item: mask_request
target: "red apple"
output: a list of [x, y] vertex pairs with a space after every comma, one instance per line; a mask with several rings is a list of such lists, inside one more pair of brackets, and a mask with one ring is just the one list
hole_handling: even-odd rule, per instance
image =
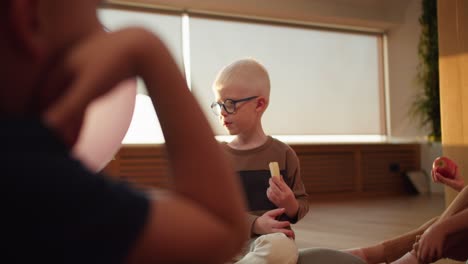
[[446, 157], [439, 157], [434, 160], [433, 165], [433, 169], [432, 167], [433, 172], [437, 172], [446, 178], [454, 179], [456, 175], [457, 171], [457, 166], [455, 162]]

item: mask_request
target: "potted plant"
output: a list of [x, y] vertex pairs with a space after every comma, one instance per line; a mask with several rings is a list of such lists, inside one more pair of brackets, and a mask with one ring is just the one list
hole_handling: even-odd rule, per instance
[[421, 27], [421, 32], [418, 49], [419, 60], [418, 79], [423, 88], [420, 94], [418, 94], [411, 108], [412, 115], [419, 118], [421, 127], [427, 127], [431, 130], [428, 139], [431, 142], [441, 142], [441, 136], [440, 109], [439, 86], [438, 44], [437, 15], [437, 0], [422, 0], [422, 13], [419, 19]]
[[428, 144], [421, 144], [421, 167], [426, 173], [431, 186], [430, 188], [431, 192], [443, 192], [443, 188], [440, 185], [432, 183], [429, 176], [433, 160], [442, 154], [440, 111], [439, 80], [438, 49], [437, 9], [437, 0], [422, 0], [422, 13], [419, 20], [421, 27], [421, 33], [419, 41], [418, 50], [419, 62], [417, 80], [420, 84], [421, 90], [415, 99], [411, 108], [412, 116], [418, 119], [421, 127], [430, 129], [427, 138]]

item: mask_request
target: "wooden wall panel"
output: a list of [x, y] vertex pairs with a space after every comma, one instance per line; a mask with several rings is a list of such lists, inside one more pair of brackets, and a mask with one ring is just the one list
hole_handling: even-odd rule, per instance
[[119, 164], [118, 167], [119, 171], [116, 176], [124, 180], [141, 185], [150, 187], [169, 188], [170, 186], [170, 181], [168, 163], [164, 147], [158, 145], [152, 146], [140, 146], [136, 145], [134, 146], [127, 146], [122, 148], [116, 158]]
[[363, 191], [386, 192], [400, 192], [406, 189], [404, 172], [419, 169], [417, 158], [412, 150], [384, 150], [380, 151], [372, 150], [368, 151], [364, 150], [362, 153], [362, 165], [361, 165], [363, 181]]
[[[308, 144], [306, 145], [291, 145], [296, 152], [300, 161], [302, 178], [307, 191], [312, 198], [316, 197], [348, 195], [349, 196], [406, 193], [406, 188], [402, 174], [406, 171], [420, 169], [420, 146], [415, 144]], [[116, 177], [142, 186], [164, 188], [170, 188], [170, 172], [167, 159], [163, 145], [126, 145], [120, 150], [115, 159], [106, 167], [105, 171]]]
[[316, 153], [299, 156], [301, 164], [301, 170], [303, 177], [303, 181], [306, 188], [310, 193], [348, 192], [353, 191], [354, 187], [355, 170], [354, 163], [354, 154], [351, 152], [334, 152], [330, 153], [322, 153], [324, 154]]
[[[443, 154], [457, 161], [462, 177], [468, 182], [468, 72], [468, 1], [464, 0], [438, 0], [438, 25], [439, 57], [440, 97], [442, 134]], [[450, 188], [446, 187], [446, 204], [449, 205], [457, 193]]]

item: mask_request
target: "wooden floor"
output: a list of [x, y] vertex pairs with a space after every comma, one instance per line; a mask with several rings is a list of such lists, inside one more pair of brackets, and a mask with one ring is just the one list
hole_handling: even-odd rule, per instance
[[366, 246], [374, 244], [388, 238], [404, 233], [417, 227], [431, 218], [440, 214], [444, 209], [444, 197], [440, 194], [434, 194], [431, 196], [427, 195], [411, 196], [403, 196], [369, 199], [364, 200], [338, 201], [329, 201], [311, 202], [309, 214], [293, 227], [296, 233], [296, 241], [299, 248], [314, 247], [323, 247], [337, 249], [341, 249]]

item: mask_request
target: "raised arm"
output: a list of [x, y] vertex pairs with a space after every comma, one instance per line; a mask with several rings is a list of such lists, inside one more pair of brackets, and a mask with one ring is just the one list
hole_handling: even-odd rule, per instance
[[49, 125], [58, 131], [66, 141], [70, 138], [68, 131], [72, 122], [78, 120], [90, 102], [101, 95], [106, 93], [120, 81], [132, 76], [139, 75], [143, 77], [157, 112], [166, 141], [166, 145], [175, 185], [171, 195], [153, 201], [145, 227], [131, 251], [128, 259], [130, 263], [221, 263], [227, 261], [240, 250], [243, 243], [248, 237], [248, 229], [244, 215], [245, 208], [239, 185], [235, 178], [233, 169], [228, 165], [200, 108], [188, 89], [182, 76], [164, 44], [155, 36], [143, 29], [127, 29], [112, 33], [97, 33], [85, 40], [71, 51], [64, 64], [77, 78], [73, 80], [72, 86], [58, 103], [49, 109], [44, 118]]

